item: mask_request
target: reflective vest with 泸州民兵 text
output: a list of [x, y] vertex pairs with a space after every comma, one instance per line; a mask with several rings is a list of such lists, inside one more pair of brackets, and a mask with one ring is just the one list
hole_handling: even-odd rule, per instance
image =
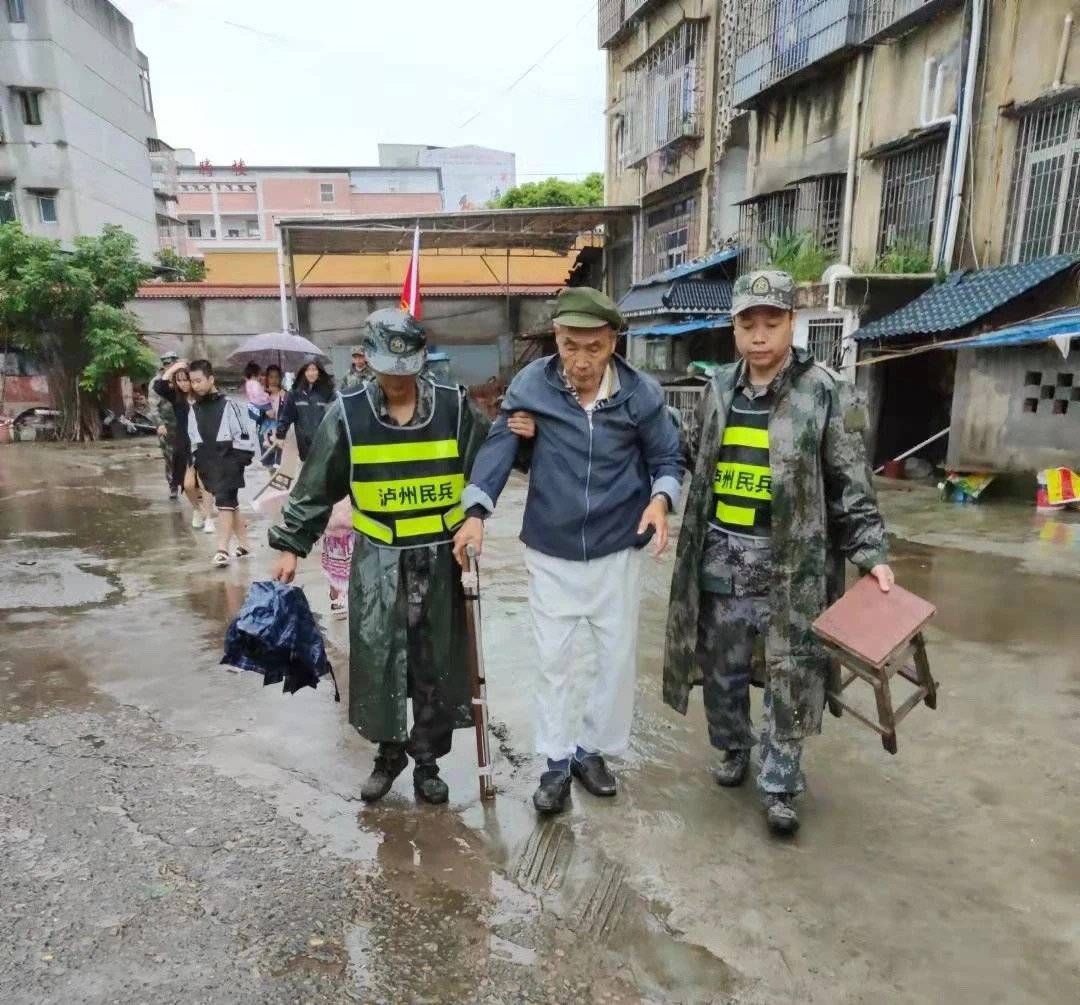
[[434, 386], [435, 400], [429, 421], [418, 427], [398, 427], [382, 422], [375, 413], [366, 390], [342, 395], [351, 441], [353, 528], [379, 545], [398, 548], [447, 543], [464, 518], [460, 503], [465, 482], [457, 435], [460, 400], [457, 389]]

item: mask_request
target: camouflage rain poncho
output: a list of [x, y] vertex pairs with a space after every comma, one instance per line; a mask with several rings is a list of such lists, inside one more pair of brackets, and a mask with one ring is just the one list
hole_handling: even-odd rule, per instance
[[[876, 503], [862, 437], [866, 417], [851, 386], [815, 362], [805, 350], [795, 350], [795, 359], [779, 385], [769, 427], [772, 480], [772, 555], [774, 572], [770, 596], [771, 617], [765, 641], [765, 670], [773, 701], [778, 739], [797, 739], [820, 732], [830, 662], [811, 632], [812, 621], [843, 591], [843, 557], [850, 559], [863, 573], [886, 560], [886, 534]], [[714, 505], [713, 483], [720, 446], [741, 363], [719, 368], [705, 392], [698, 416], [699, 442], [677, 550], [666, 633], [663, 690], [665, 703], [684, 714], [692, 687], [702, 681], [696, 650], [700, 589], [700, 569], [706, 531]]]

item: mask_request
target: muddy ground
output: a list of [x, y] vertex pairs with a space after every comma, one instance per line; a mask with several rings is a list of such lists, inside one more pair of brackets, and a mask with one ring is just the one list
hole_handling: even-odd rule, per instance
[[[947, 505], [924, 489], [882, 491], [899, 581], [939, 605], [928, 642], [941, 693], [938, 712], [917, 708], [903, 726], [896, 758], [848, 716], [807, 747], [803, 831], [791, 842], [770, 839], [751, 788], [726, 792], [713, 783], [699, 697], [683, 719], [659, 699], [659, 653], [670, 559], [654, 566], [645, 595], [638, 707], [632, 749], [619, 765], [620, 795], [604, 802], [577, 791], [564, 818], [540, 823], [528, 802], [541, 763], [530, 752], [527, 696], [531, 651], [518, 530], [523, 486], [513, 485], [493, 522], [484, 566], [486, 655], [498, 744], [496, 805], [478, 803], [471, 734], [459, 733], [444, 771], [453, 791], [448, 807], [416, 806], [406, 774], [383, 803], [365, 809], [356, 797], [373, 750], [349, 728], [328, 687], [290, 697], [219, 666], [222, 634], [251, 580], [265, 575], [272, 555], [263, 543], [252, 560], [224, 571], [209, 569], [210, 539], [189, 529], [187, 505], [166, 501], [157, 451], [144, 442], [79, 449], [27, 444], [0, 450], [0, 1002], [102, 1002], [1076, 1002], [1080, 983], [1080, 628], [1080, 518], [1042, 518], [1022, 504]], [[300, 577], [317, 612], [329, 607], [316, 559]], [[335, 664], [347, 665], [345, 625], [326, 621]]]

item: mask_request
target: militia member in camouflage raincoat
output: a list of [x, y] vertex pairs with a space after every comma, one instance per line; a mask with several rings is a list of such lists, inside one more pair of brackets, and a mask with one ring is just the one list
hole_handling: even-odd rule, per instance
[[[354, 545], [348, 594], [350, 636], [349, 721], [366, 739], [380, 744], [373, 770], [360, 792], [365, 802], [382, 798], [413, 756], [417, 797], [432, 803], [446, 802], [448, 791], [435, 762], [450, 751], [453, 729], [472, 727], [471, 694], [466, 661], [465, 599], [451, 547], [453, 531], [465, 519], [459, 499], [490, 423], [471, 407], [463, 387], [437, 385], [422, 374], [426, 341], [423, 329], [403, 311], [385, 308], [367, 318], [364, 348], [375, 378], [337, 397], [319, 426], [297, 482], [283, 511], [283, 526], [270, 529], [270, 546], [283, 552], [274, 574], [279, 581], [292, 581], [298, 556], [306, 556], [325, 528], [335, 503], [352, 496]], [[406, 698], [413, 700], [413, 728], [407, 728]]]
[[665, 645], [664, 700], [684, 714], [692, 686], [703, 683], [710, 741], [728, 755], [716, 774], [720, 785], [740, 785], [747, 775], [753, 741], [748, 690], [753, 669], [763, 669], [765, 691], [759, 787], [772, 831], [789, 834], [799, 826], [793, 799], [804, 787], [800, 763], [802, 739], [821, 731], [829, 659], [812, 634], [811, 623], [843, 590], [843, 557], [876, 578], [886, 591], [894, 580], [886, 561], [886, 532], [876, 504], [862, 438], [865, 419], [852, 388], [802, 350], [792, 350], [794, 283], [786, 273], [760, 272], [741, 277], [734, 287], [732, 312], [741, 362], [718, 368], [702, 397], [689, 465], [693, 473], [676, 554]]

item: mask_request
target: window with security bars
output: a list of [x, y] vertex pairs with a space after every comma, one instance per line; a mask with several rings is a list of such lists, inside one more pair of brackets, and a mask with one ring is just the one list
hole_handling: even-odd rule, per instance
[[805, 180], [797, 184], [797, 201], [795, 225], [796, 233], [809, 235], [817, 246], [830, 255], [838, 254], [839, 248], [845, 178], [845, 174], [829, 174]]
[[779, 242], [794, 240], [814, 246], [830, 257], [838, 255], [845, 178], [844, 174], [830, 174], [802, 180], [778, 191], [743, 204], [740, 210], [739, 241], [744, 250], [743, 267], [760, 267], [771, 260]]
[[1006, 253], [1010, 262], [1017, 263], [1051, 255], [1080, 251], [1080, 101], [1056, 105], [1020, 118], [1007, 220]]
[[677, 141], [700, 138], [704, 130], [705, 40], [705, 20], [685, 20], [664, 36], [626, 70], [625, 127], [620, 168], [624, 169]]
[[821, 319], [808, 321], [808, 333], [807, 348], [817, 361], [835, 370], [839, 370], [843, 366], [844, 348], [843, 341], [844, 323], [843, 319]]
[[771, 260], [772, 254], [770, 249], [776, 241], [791, 237], [795, 234], [798, 202], [798, 192], [793, 188], [787, 188], [744, 203], [740, 206], [739, 243], [743, 250], [739, 267], [744, 270], [764, 266]]
[[697, 254], [698, 207], [697, 198], [689, 197], [652, 211], [646, 215], [646, 229], [644, 237], [643, 275], [648, 276], [688, 262]]
[[945, 141], [939, 138], [924, 142], [898, 153], [882, 158], [883, 177], [877, 248], [879, 256], [895, 252], [913, 257], [931, 254], [939, 186]]

